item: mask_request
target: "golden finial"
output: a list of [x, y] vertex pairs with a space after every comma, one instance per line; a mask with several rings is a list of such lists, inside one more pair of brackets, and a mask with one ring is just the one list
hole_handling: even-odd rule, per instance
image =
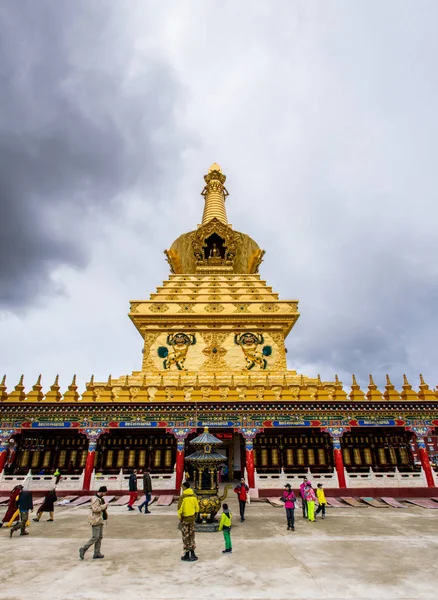
[[21, 386], [23, 386], [24, 375], [22, 374], [20, 378], [19, 383], [18, 385]]
[[360, 387], [357, 383], [357, 381], [355, 375], [356, 374], [352, 374], [352, 386], [350, 386], [354, 389], [360, 389]]
[[403, 378], [404, 386], [408, 386], [410, 385], [407, 379], [406, 374], [403, 374]]
[[76, 374], [74, 374], [72, 380], [71, 384], [68, 387], [69, 390], [71, 391], [75, 391], [77, 389], [76, 380]]
[[306, 385], [304, 383], [304, 378], [303, 374], [301, 374], [300, 379], [300, 386], [304, 387], [302, 386]]
[[337, 374], [335, 374], [335, 389], [339, 389], [341, 386], [340, 387], [340, 382]]
[[424, 386], [425, 385], [426, 385], [424, 381], [423, 375], [421, 374], [419, 375], [420, 379], [420, 385]]
[[217, 163], [213, 163], [210, 168], [208, 174], [204, 176], [204, 179], [206, 184], [201, 194], [205, 198], [205, 203], [202, 221], [203, 226], [214, 218], [216, 218], [227, 226], [228, 223], [225, 206], [225, 199], [228, 193], [224, 185], [226, 177], [222, 172], [220, 167]]
[[112, 378], [111, 374], [109, 374], [107, 382], [107, 388], [111, 387], [112, 383], [111, 384]]
[[41, 377], [42, 377], [40, 373], [37, 379], [36, 385], [39, 386], [41, 385]]
[[395, 389], [393, 384], [392, 383], [388, 374], [386, 374], [386, 389], [391, 389], [391, 390]]
[[92, 374], [89, 382], [86, 386], [87, 391], [88, 390], [90, 390], [94, 389], [94, 374]]
[[377, 387], [374, 382], [372, 375], [370, 373], [369, 378], [369, 389], [377, 390]]
[[5, 374], [2, 379], [1, 384], [1, 385], [3, 388], [6, 384], [6, 374]]
[[125, 384], [124, 382], [125, 387], [129, 387], [129, 379], [127, 374], [126, 373], [125, 380]]
[[57, 374], [55, 378], [54, 385], [57, 386], [59, 385], [59, 374]]

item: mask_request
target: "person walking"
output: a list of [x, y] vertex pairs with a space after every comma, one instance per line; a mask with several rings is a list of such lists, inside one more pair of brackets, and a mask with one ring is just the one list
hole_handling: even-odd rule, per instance
[[183, 484], [183, 492], [179, 500], [178, 507], [178, 516], [180, 520], [180, 528], [182, 536], [183, 548], [184, 553], [180, 560], [193, 562], [198, 560], [198, 558], [195, 554], [196, 543], [195, 542], [195, 531], [194, 527], [199, 511], [199, 503], [197, 498], [190, 486], [190, 482], [186, 481]]
[[93, 559], [103, 559], [104, 555], [101, 552], [101, 543], [103, 536], [103, 527], [104, 523], [108, 518], [107, 512], [108, 504], [104, 501], [103, 497], [107, 490], [107, 486], [101, 486], [91, 501], [90, 510], [88, 521], [92, 529], [92, 535], [88, 542], [79, 549], [79, 556], [81, 560], [83, 560], [86, 552], [90, 546], [94, 545], [94, 550]]
[[316, 496], [311, 484], [311, 482], [307, 481], [305, 489], [305, 497], [307, 505], [307, 509], [308, 519], [311, 522], [315, 522], [315, 518], [314, 513]]
[[144, 502], [138, 507], [139, 512], [142, 512], [142, 508], [145, 507], [145, 514], [150, 514], [151, 511], [148, 510], [148, 506], [151, 500], [152, 488], [152, 483], [150, 475], [150, 469], [146, 467], [143, 477], [143, 488], [145, 496]]
[[48, 522], [54, 522], [54, 502], [57, 501], [56, 490], [52, 488], [46, 495], [43, 504], [38, 508], [36, 516], [32, 521], [39, 522], [43, 512], [49, 512], [49, 517]]
[[137, 479], [136, 470], [131, 470], [129, 480], [129, 495], [130, 497], [128, 505], [128, 510], [132, 511], [134, 510], [133, 506], [138, 497], [137, 490]]
[[[0, 528], [4, 524], [8, 525], [13, 518], [15, 514], [18, 510], [18, 501], [20, 493], [24, 487], [21, 485], [16, 485], [12, 490], [10, 494], [10, 498], [8, 504], [7, 510], [0, 523]], [[17, 519], [19, 516], [17, 514]]]
[[28, 521], [29, 516], [29, 512], [33, 511], [33, 501], [32, 494], [30, 491], [22, 489], [19, 496], [18, 502], [18, 506], [20, 518], [20, 521], [16, 522], [10, 529], [10, 538], [12, 538], [13, 533], [19, 529], [21, 529], [20, 535], [30, 535], [26, 530], [26, 526]]
[[219, 525], [219, 531], [222, 531], [224, 539], [225, 544], [225, 548], [221, 553], [232, 553], [231, 533], [232, 517], [232, 513], [229, 511], [228, 504], [224, 503], [222, 507], [223, 511]]
[[241, 522], [245, 521], [245, 511], [249, 488], [245, 482], [244, 478], [241, 478], [240, 484], [237, 485], [234, 491], [237, 495], [239, 502], [239, 508], [240, 512]]
[[296, 498], [294, 492], [291, 487], [291, 486], [288, 482], [285, 486], [285, 489], [283, 493], [282, 500], [285, 506], [287, 519], [287, 530], [295, 531], [294, 520], [294, 514]]
[[300, 492], [301, 500], [302, 504], [303, 518], [307, 518], [308, 514], [307, 513], [307, 502], [305, 496], [305, 491], [306, 485], [308, 481], [307, 477], [304, 477], [303, 481], [300, 486]]
[[325, 519], [325, 514], [327, 502], [325, 495], [324, 489], [323, 488], [323, 484], [319, 483], [317, 486], [317, 490], [316, 493], [319, 505], [315, 513], [315, 518], [321, 511], [322, 513], [322, 519]]

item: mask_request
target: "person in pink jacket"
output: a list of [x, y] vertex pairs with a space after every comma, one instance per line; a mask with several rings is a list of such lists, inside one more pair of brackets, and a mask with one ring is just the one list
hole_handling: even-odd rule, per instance
[[314, 513], [316, 496], [314, 491], [310, 482], [307, 482], [305, 488], [305, 497], [307, 505], [307, 512], [309, 521], [315, 522], [315, 518]]
[[286, 484], [285, 489], [283, 493], [282, 500], [285, 506], [287, 519], [287, 530], [295, 531], [294, 522], [294, 514], [296, 497], [292, 489], [290, 484]]
[[308, 481], [307, 477], [304, 477], [303, 481], [300, 486], [300, 493], [302, 505], [303, 514], [303, 518], [307, 518], [307, 502], [305, 496], [305, 491], [306, 485]]

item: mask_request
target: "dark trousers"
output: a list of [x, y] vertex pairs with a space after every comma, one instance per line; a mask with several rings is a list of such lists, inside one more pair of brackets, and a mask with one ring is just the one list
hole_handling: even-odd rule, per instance
[[294, 508], [286, 508], [286, 512], [287, 520], [288, 527], [294, 528]]
[[307, 510], [307, 502], [303, 497], [302, 499], [302, 504], [303, 518], [307, 518], [308, 515]]
[[239, 505], [240, 515], [241, 519], [244, 519], [246, 503], [246, 501], [244, 500], [239, 499]]
[[146, 493], [144, 502], [139, 506], [140, 512], [144, 506], [145, 508], [145, 512], [148, 512], [148, 505], [151, 499], [151, 493]]
[[325, 514], [326, 504], [324, 503], [321, 504], [320, 503], [315, 513], [315, 516], [322, 512], [322, 516], [325, 517]]

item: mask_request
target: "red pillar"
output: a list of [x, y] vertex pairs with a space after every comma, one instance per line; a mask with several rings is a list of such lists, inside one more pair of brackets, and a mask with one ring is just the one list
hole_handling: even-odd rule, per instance
[[11, 430], [0, 430], [0, 473], [4, 470], [5, 466], [11, 465], [13, 461], [15, 453], [15, 440], [11, 437], [21, 431], [19, 430]]
[[435, 485], [431, 466], [428, 454], [427, 449], [426, 443], [424, 438], [431, 434], [435, 427], [429, 425], [425, 425], [421, 426], [419, 425], [417, 426], [407, 427], [406, 430], [413, 432], [416, 436], [416, 440], [419, 451], [418, 453], [420, 458], [421, 463], [425, 474], [428, 487], [435, 487]]
[[431, 466], [429, 458], [424, 440], [422, 438], [418, 438], [417, 441], [419, 448], [419, 454], [423, 469], [425, 473], [426, 478], [428, 487], [435, 487], [433, 475]]
[[92, 474], [94, 468], [95, 454], [95, 449], [89, 450], [86, 461], [85, 469], [83, 486], [83, 490], [90, 490], [90, 486]]
[[[180, 490], [184, 478], [185, 468], [185, 462], [184, 464], [185, 457], [185, 453], [184, 449], [180, 450], [178, 447], [176, 456], [176, 481], [175, 485], [177, 490]], [[184, 447], [184, 439], [183, 441], [183, 449]], [[178, 441], [178, 445], [179, 447], [179, 439]]]
[[246, 453], [246, 468], [248, 483], [249, 488], [255, 488], [255, 479], [254, 458], [253, 443], [253, 439], [249, 439], [245, 439]]
[[3, 470], [5, 465], [8, 452], [7, 448], [2, 448], [0, 451], [0, 474]]
[[341, 446], [341, 442], [342, 436], [345, 432], [350, 431], [350, 427], [322, 427], [321, 431], [328, 433], [332, 437], [334, 463], [336, 470], [338, 478], [339, 488], [344, 489], [346, 488], [346, 483], [344, 466]]
[[[337, 472], [339, 485], [340, 488], [346, 488], [345, 473], [341, 447], [336, 447], [337, 440], [333, 440], [334, 450], [333, 449], [335, 467]], [[340, 446], [340, 441], [339, 444]]]
[[90, 490], [91, 479], [94, 467], [95, 457], [95, 452], [98, 438], [104, 433], [108, 433], [108, 429], [97, 428], [97, 429], [88, 428], [79, 430], [83, 434], [86, 436], [89, 442], [88, 453], [85, 466], [84, 479], [83, 486], [83, 490], [86, 491]]
[[176, 461], [175, 470], [176, 474], [175, 479], [175, 487], [177, 492], [179, 492], [185, 475], [185, 441], [189, 433], [195, 432], [197, 430], [193, 428], [184, 427], [182, 428], [167, 428], [166, 432], [174, 435], [177, 441], [177, 446]]

